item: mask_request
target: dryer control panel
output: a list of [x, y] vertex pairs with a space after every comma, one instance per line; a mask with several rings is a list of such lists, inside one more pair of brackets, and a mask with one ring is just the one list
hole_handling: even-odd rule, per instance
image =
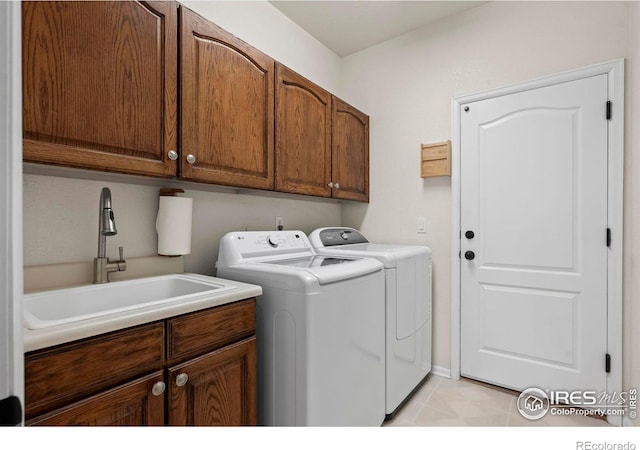
[[357, 230], [350, 228], [346, 228], [328, 228], [320, 230], [319, 236], [323, 247], [328, 247], [340, 245], [354, 244], [369, 243], [369, 241]]

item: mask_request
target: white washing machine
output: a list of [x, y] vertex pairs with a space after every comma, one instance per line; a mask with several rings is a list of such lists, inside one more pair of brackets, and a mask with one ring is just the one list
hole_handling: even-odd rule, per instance
[[318, 253], [340, 255], [344, 257], [370, 257], [375, 258], [384, 264], [386, 287], [386, 405], [385, 410], [387, 417], [393, 416], [398, 409], [411, 395], [431, 370], [432, 316], [431, 312], [432, 294], [432, 268], [431, 249], [423, 246], [391, 245], [370, 243], [359, 231], [351, 228], [341, 227], [337, 228], [321, 228], [313, 231], [308, 237]]
[[290, 426], [298, 425], [317, 426], [380, 426], [385, 417], [385, 338], [384, 273], [382, 263], [372, 258], [318, 256], [302, 231], [272, 231], [268, 232], [232, 232], [221, 239], [217, 267], [219, 277], [261, 285], [264, 294], [257, 298], [258, 422], [263, 425]]

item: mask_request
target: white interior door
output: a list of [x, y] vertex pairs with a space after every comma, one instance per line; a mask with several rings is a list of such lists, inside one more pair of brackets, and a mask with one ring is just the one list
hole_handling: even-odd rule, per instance
[[606, 114], [608, 75], [604, 74], [464, 104], [461, 113], [461, 366], [461, 375], [518, 390], [534, 387], [553, 389], [606, 391], [605, 357], [607, 345], [607, 125]]

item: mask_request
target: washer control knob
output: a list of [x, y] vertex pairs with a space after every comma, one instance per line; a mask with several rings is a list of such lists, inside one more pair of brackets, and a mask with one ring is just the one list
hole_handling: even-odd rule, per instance
[[277, 248], [279, 244], [270, 236], [267, 237], [267, 242], [271, 247], [276, 248]]

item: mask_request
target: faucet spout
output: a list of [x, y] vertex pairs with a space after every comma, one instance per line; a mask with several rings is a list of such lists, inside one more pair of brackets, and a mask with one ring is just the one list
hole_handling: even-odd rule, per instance
[[104, 187], [101, 192], [100, 198], [99, 211], [98, 238], [98, 253], [97, 258], [94, 258], [94, 264], [93, 283], [105, 283], [109, 281], [108, 276], [109, 272], [122, 271], [126, 270], [126, 262], [123, 257], [123, 248], [120, 246], [120, 259], [116, 261], [110, 261], [106, 256], [106, 237], [116, 235], [117, 233], [112, 205], [110, 188]]
[[115, 219], [112, 207], [111, 192], [109, 188], [104, 187], [101, 192], [100, 198], [99, 215], [98, 258], [106, 258], [106, 236], [112, 236], [117, 234], [117, 231], [115, 223]]

